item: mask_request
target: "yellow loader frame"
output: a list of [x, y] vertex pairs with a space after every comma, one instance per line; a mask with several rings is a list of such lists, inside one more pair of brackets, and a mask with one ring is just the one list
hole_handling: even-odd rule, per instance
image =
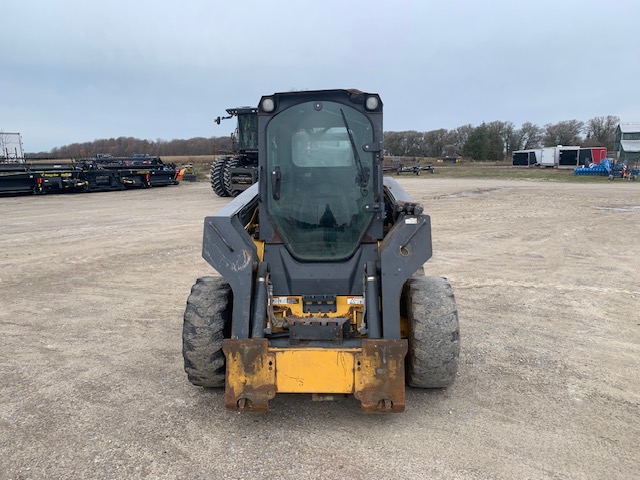
[[268, 412], [269, 402], [278, 393], [353, 394], [361, 403], [363, 411], [369, 413], [402, 412], [405, 407], [405, 372], [404, 361], [408, 348], [407, 340], [363, 339], [361, 348], [281, 348], [269, 347], [267, 339], [224, 339], [223, 349], [226, 359], [225, 406], [230, 409], [260, 412]]

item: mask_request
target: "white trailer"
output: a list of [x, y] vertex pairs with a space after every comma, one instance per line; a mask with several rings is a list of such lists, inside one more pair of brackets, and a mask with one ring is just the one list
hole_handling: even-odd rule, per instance
[[556, 167], [558, 159], [557, 154], [557, 147], [546, 147], [541, 150], [541, 155], [539, 160], [538, 165], [545, 167]]

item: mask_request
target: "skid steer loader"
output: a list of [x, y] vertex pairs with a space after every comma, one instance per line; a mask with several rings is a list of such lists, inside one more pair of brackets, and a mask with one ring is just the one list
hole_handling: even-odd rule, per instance
[[225, 387], [224, 402], [229, 409], [266, 412], [276, 393], [309, 393], [318, 395], [353, 394], [365, 412], [403, 412], [405, 405], [405, 381], [413, 387], [440, 388], [449, 386], [456, 376], [459, 351], [459, 332], [457, 312], [452, 290], [445, 278], [425, 276], [422, 267], [432, 253], [430, 219], [393, 178], [383, 178], [382, 103], [378, 95], [349, 89], [279, 93], [262, 97], [258, 107], [258, 181], [204, 222], [203, 258], [222, 275], [197, 279], [187, 302], [183, 330], [184, 367], [192, 384], [207, 387]]

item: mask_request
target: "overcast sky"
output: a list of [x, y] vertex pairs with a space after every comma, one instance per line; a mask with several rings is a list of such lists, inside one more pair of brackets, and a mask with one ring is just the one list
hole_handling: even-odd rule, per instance
[[385, 131], [447, 129], [496, 120], [511, 121], [518, 127], [527, 120], [542, 125], [570, 119], [587, 120], [595, 116], [618, 115], [622, 121], [640, 121], [640, 0], [516, 0], [350, 1], [108, 0], [3, 0], [0, 12], [0, 131], [22, 133], [25, 152], [40, 152], [71, 143], [123, 136], [154, 140], [228, 135], [233, 125], [212, 123], [228, 107], [257, 104], [261, 95], [298, 89], [353, 88], [380, 94], [385, 106]]

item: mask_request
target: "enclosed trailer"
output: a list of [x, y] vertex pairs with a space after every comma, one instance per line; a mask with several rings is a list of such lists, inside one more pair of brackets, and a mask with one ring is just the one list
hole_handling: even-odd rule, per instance
[[579, 164], [579, 160], [580, 146], [559, 146], [556, 149], [557, 163], [558, 169], [576, 168]]
[[525, 150], [520, 150], [512, 152], [512, 166], [525, 167], [530, 167], [535, 165], [539, 163], [541, 156], [541, 149], [529, 149]]
[[555, 167], [557, 164], [557, 147], [546, 147], [541, 150], [541, 155], [539, 160], [538, 165], [546, 167]]
[[579, 165], [588, 167], [591, 165], [598, 165], [603, 160], [607, 157], [607, 151], [606, 147], [584, 147], [580, 148], [579, 159]]

